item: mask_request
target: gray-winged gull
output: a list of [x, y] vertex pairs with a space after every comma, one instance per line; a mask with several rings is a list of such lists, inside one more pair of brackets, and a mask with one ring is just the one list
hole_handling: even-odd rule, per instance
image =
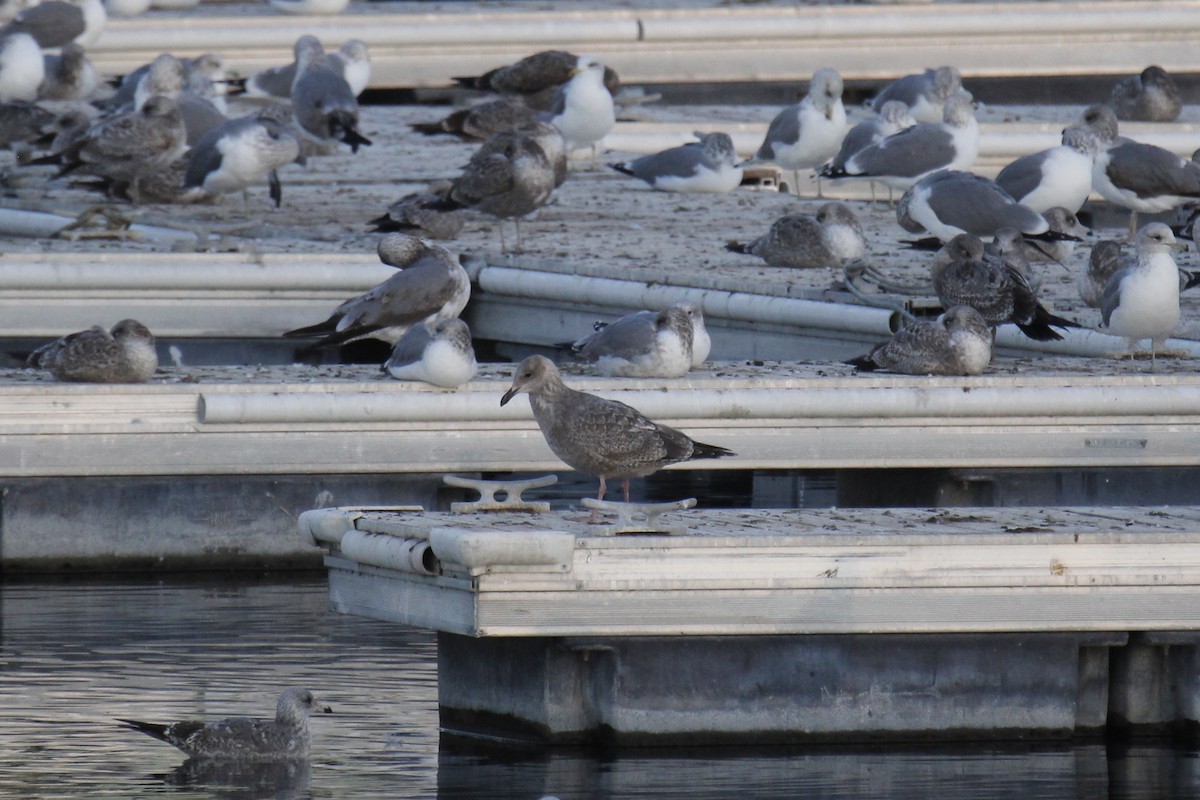
[[781, 111], [772, 120], [762, 143], [753, 158], [745, 163], [769, 162], [793, 173], [793, 194], [799, 194], [799, 170], [822, 166], [837, 153], [847, 132], [847, 119], [842, 99], [843, 81], [839, 73], [831, 68], [820, 68], [813, 73], [807, 94], [800, 102]]
[[558, 89], [552, 106], [543, 116], [543, 120], [557, 127], [565, 140], [568, 152], [586, 148], [594, 148], [615, 126], [615, 112], [612, 95], [604, 83], [604, 65], [593, 56], [580, 56], [571, 78]]
[[187, 146], [184, 123], [174, 101], [165, 97], [152, 97], [140, 109], [100, 120], [61, 154], [62, 175], [76, 169], [112, 179], [118, 186], [126, 186], [130, 199], [135, 203], [140, 203], [139, 182], [144, 178], [163, 170], [184, 152]]
[[45, 67], [41, 49], [33, 37], [23, 33], [13, 33], [0, 38], [0, 102], [21, 101], [33, 101], [37, 99], [39, 89], [45, 77]]
[[927, 231], [944, 243], [960, 233], [970, 233], [990, 239], [999, 228], [1013, 227], [1027, 237], [1057, 240], [1064, 235], [1051, 232], [1048, 220], [1034, 210], [1018, 203], [994, 181], [974, 173], [951, 170], [943, 170], [929, 175], [918, 181], [905, 192], [896, 208], [897, 222], [907, 230], [914, 232]]
[[319, 144], [328, 144], [335, 140], [348, 144], [355, 154], [360, 146], [371, 145], [371, 141], [358, 131], [359, 109], [356, 97], [347, 81], [332, 64], [329, 57], [310, 50], [301, 51], [291, 94], [291, 99], [294, 118], [301, 131]]
[[737, 157], [731, 137], [723, 132], [706, 133], [697, 131], [693, 133], [699, 140], [625, 162], [608, 164], [613, 170], [638, 178], [660, 191], [723, 193], [733, 191], [742, 182], [743, 170], [737, 163]]
[[293, 44], [293, 61], [289, 64], [268, 68], [255, 73], [243, 81], [240, 88], [245, 94], [255, 97], [268, 97], [283, 100], [290, 100], [292, 86], [295, 80], [297, 66], [302, 59], [303, 54], [308, 53], [310, 58], [324, 54], [324, 49], [319, 39], [311, 34], [299, 36]]
[[693, 318], [686, 309], [677, 304], [656, 312], [638, 312], [622, 317], [575, 342], [571, 348], [581, 358], [595, 363], [598, 372], [605, 375], [631, 377], [681, 377], [689, 372], [693, 366]]
[[208, 722], [192, 720], [163, 724], [124, 719], [119, 720], [124, 726], [141, 732], [172, 745], [192, 757], [211, 759], [277, 760], [307, 758], [310, 747], [309, 716], [316, 712], [330, 713], [331, 709], [321, 704], [310, 691], [292, 687], [284, 690], [278, 698], [275, 719], [234, 717]]
[[[833, 170], [844, 169], [846, 161], [868, 147], [877, 144], [892, 134], [917, 124], [907, 105], [897, 100], [889, 100], [881, 105], [877, 113], [853, 126], [845, 136], [837, 153], [829, 163], [829, 168]], [[874, 202], [874, 182], [871, 182], [872, 190], [872, 199]]]
[[986, 255], [982, 239], [965, 232], [954, 237], [936, 254], [932, 270], [933, 286], [944, 308], [965, 304], [975, 308], [991, 326], [1012, 321], [1029, 338], [1039, 341], [1060, 341], [1063, 337], [1049, 326], [1078, 327], [1073, 321], [1053, 315], [1043, 307], [1025, 278], [998, 258]]
[[193, 145], [208, 132], [226, 122], [227, 118], [214, 102], [216, 95], [208, 79], [196, 73], [198, 85], [206, 88], [208, 98], [193, 90], [188, 69], [184, 62], [169, 54], [160, 54], [151, 63], [148, 70], [137, 84], [134, 94], [134, 108], [140, 108], [152, 97], [167, 97], [173, 100], [178, 108], [186, 130], [188, 144]]
[[439, 181], [431, 185], [429, 189], [408, 194], [389, 206], [384, 214], [367, 222], [375, 232], [402, 232], [434, 239], [453, 239], [462, 231], [465, 211], [458, 209], [446, 210], [444, 198], [450, 187], [450, 181]]
[[984, 372], [991, 360], [993, 333], [985, 319], [972, 306], [960, 305], [946, 310], [937, 320], [916, 322], [896, 332], [891, 339], [873, 348], [870, 353], [846, 362], [863, 371], [885, 370], [896, 373], [916, 375], [977, 375]]
[[[551, 108], [558, 89], [571, 78], [579, 64], [580, 56], [563, 50], [548, 50], [535, 53], [511, 64], [495, 68], [479, 76], [453, 78], [462, 87], [519, 97], [530, 108], [546, 111]], [[619, 77], [611, 68], [605, 66], [603, 81], [610, 94], [615, 97], [620, 87]]]
[[1061, 237], [1054, 242], [1043, 239], [1025, 241], [1025, 256], [1031, 262], [1055, 261], [1064, 266], [1075, 251], [1079, 243], [1088, 235], [1089, 231], [1079, 220], [1076, 215], [1059, 206], [1045, 211], [1042, 216], [1047, 220], [1049, 231]]
[[14, 144], [35, 142], [45, 138], [55, 126], [57, 115], [51, 111], [29, 101], [12, 101], [0, 103], [0, 148], [7, 148]]
[[1171, 76], [1159, 65], [1147, 66], [1139, 75], [1124, 78], [1113, 87], [1110, 102], [1119, 120], [1168, 122], [1176, 120], [1181, 113], [1182, 105], [1179, 90]]
[[994, 181], [1017, 201], [1039, 213], [1044, 213], [1051, 208], [1062, 207], [1073, 213], [1077, 213], [1092, 191], [1092, 169], [1096, 149], [1089, 141], [1095, 135], [1084, 126], [1071, 126], [1063, 131], [1061, 145], [1020, 157], [1004, 167]]
[[422, 323], [412, 326], [396, 343], [390, 356], [381, 369], [395, 379], [420, 381], [447, 388], [459, 387], [471, 380], [478, 370], [469, 327], [459, 318], [442, 319], [433, 325]]
[[600, 482], [598, 499], [603, 500], [608, 478], [621, 479], [625, 500], [629, 501], [629, 479], [649, 475], [670, 464], [702, 458], [716, 458], [737, 455], [726, 448], [697, 442], [676, 429], [653, 422], [629, 405], [571, 389], [563, 383], [558, 368], [541, 354], [527, 357], [517, 368], [511, 386], [499, 403], [504, 406], [518, 393], [527, 391], [534, 416], [551, 450], [570, 467], [585, 474], [598, 477]]
[[979, 127], [974, 115], [974, 102], [968, 94], [959, 92], [946, 101], [943, 121], [939, 123], [923, 123], [902, 130], [852, 156], [840, 170], [828, 166], [820, 173], [827, 178], [866, 178], [878, 181], [894, 189], [905, 190], [922, 178], [940, 170], [966, 170], [973, 164], [979, 149]]
[[1167, 225], [1155, 222], [1140, 228], [1137, 236], [1135, 262], [1115, 273], [1107, 283], [1101, 303], [1102, 327], [1114, 335], [1126, 337], [1130, 354], [1140, 340], [1151, 339], [1151, 363], [1153, 368], [1156, 352], [1162, 349], [1179, 319], [1179, 298], [1180, 276], [1178, 267], [1170, 251], [1187, 247], [1177, 241]]
[[61, 0], [46, 0], [20, 12], [0, 30], [0, 39], [16, 32], [30, 34], [40, 47], [48, 49], [58, 48], [73, 42], [86, 48], [93, 45], [103, 31], [107, 20], [107, 15], [101, 0], [74, 0], [68, 3]]
[[113, 326], [111, 332], [97, 326], [68, 335], [38, 348], [31, 353], [27, 365], [48, 370], [58, 381], [112, 383], [140, 383], [152, 377], [158, 365], [153, 334], [137, 320], [125, 319]]
[[927, 69], [922, 73], [906, 75], [883, 87], [873, 99], [871, 105], [876, 112], [881, 112], [883, 105], [890, 101], [898, 101], [904, 104], [918, 123], [937, 123], [942, 121], [945, 101], [962, 89], [961, 75], [957, 69], [951, 66]]
[[211, 195], [242, 191], [267, 179], [270, 187], [270, 195], [277, 208], [281, 205], [282, 194], [276, 170], [299, 159], [299, 145], [296, 137], [272, 120], [248, 116], [228, 121], [209, 131], [199, 139], [189, 153], [189, 165], [183, 180], [183, 188], [199, 187]]
[[[517, 236], [514, 249], [519, 250], [521, 237], [520, 218], [545, 205], [555, 187], [555, 171], [541, 146], [531, 137], [514, 131], [496, 134], [484, 142], [452, 184], [447, 196], [447, 208], [470, 208], [501, 219], [515, 219]], [[502, 224], [499, 224], [502, 250], [507, 251]]]
[[470, 298], [470, 280], [457, 257], [441, 247], [401, 233], [394, 233], [382, 238], [377, 249], [383, 262], [401, 270], [370, 290], [340, 304], [326, 321], [284, 333], [285, 337], [322, 337], [315, 343], [307, 347], [305, 351], [338, 345], [361, 338], [375, 338], [393, 344], [413, 325], [423, 321], [431, 323], [459, 316]]
[[62, 48], [60, 54], [45, 54], [43, 57], [45, 76], [38, 89], [38, 98], [44, 100], [88, 100], [98, 87], [98, 78], [94, 68], [79, 45], [71, 43]]
[[1130, 240], [1135, 235], [1138, 213], [1154, 214], [1173, 209], [1185, 203], [1200, 199], [1200, 165], [1163, 148], [1119, 137], [1116, 117], [1109, 106], [1091, 106], [1084, 112], [1084, 122], [1097, 136], [1092, 140], [1097, 149], [1093, 169], [1093, 188], [1110, 202], [1130, 210]]
[[731, 241], [726, 244], [726, 249], [734, 252], [758, 256], [770, 265], [801, 268], [840, 267], [865, 255], [867, 248], [866, 238], [861, 224], [852, 210], [843, 203], [831, 202], [821, 206], [815, 216], [803, 214], [788, 214], [776, 220], [764, 235], [748, 243]]

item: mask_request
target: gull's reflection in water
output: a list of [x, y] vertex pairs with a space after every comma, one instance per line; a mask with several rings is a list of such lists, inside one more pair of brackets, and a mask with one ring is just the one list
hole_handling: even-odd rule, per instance
[[159, 776], [167, 785], [182, 787], [202, 787], [210, 791], [214, 797], [236, 800], [263, 800], [267, 798], [278, 800], [308, 800], [312, 798], [311, 785], [311, 764], [308, 760], [252, 761], [194, 758], [190, 758], [170, 772]]

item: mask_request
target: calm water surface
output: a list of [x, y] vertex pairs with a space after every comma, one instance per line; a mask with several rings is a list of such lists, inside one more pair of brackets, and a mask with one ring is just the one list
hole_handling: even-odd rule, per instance
[[[737, 750], [624, 753], [607, 757], [570, 753], [477, 754], [438, 743], [435, 640], [425, 632], [326, 612], [324, 580], [290, 580], [286, 583], [179, 582], [130, 584], [9, 584], [0, 588], [0, 798], [57, 798], [529, 798], [553, 794], [565, 800], [580, 798], [1028, 798], [1200, 798], [1200, 759], [1195, 749], [1067, 747], [851, 752], [816, 749], [763, 755]], [[182, 718], [272, 714], [277, 691], [288, 684], [308, 686], [335, 710], [315, 719], [312, 763], [233, 770], [189, 762], [171, 747], [113, 724], [116, 716], [167, 722]]]

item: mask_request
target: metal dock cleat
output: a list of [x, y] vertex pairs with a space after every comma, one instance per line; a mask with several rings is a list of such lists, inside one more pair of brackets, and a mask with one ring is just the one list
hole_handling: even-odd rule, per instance
[[583, 506], [593, 510], [613, 513], [618, 516], [614, 524], [603, 524], [589, 529], [589, 534], [597, 535], [638, 534], [684, 535], [689, 531], [686, 525], [665, 525], [659, 522], [659, 517], [666, 512], [686, 510], [697, 506], [697, 500], [692, 498], [666, 503], [630, 503], [598, 500], [588, 497], [581, 500]]
[[[522, 511], [536, 513], [548, 513], [550, 509], [549, 503], [542, 501], [526, 501], [521, 498], [522, 491], [553, 485], [558, 481], [557, 475], [548, 475], [521, 481], [495, 481], [467, 478], [451, 475], [443, 475], [443, 482], [448, 486], [473, 489], [480, 493], [480, 499], [472, 501], [451, 503], [451, 512], [456, 513], [473, 513], [485, 511]], [[505, 496], [503, 500], [496, 500], [497, 492]]]

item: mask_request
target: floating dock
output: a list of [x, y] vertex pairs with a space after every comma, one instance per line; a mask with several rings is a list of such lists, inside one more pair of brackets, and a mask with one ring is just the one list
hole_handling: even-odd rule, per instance
[[661, 744], [982, 737], [1060, 737], [1112, 728], [1164, 731], [1200, 722], [1196, 679], [1200, 638], [1200, 507], [1161, 508], [694, 510], [663, 514], [659, 523], [673, 533], [607, 533], [581, 513], [427, 513], [411, 509], [328, 509], [306, 512], [299, 521], [303, 537], [326, 550], [332, 609], [432, 629], [439, 635], [439, 697], [443, 726], [455, 733], [559, 743]]

